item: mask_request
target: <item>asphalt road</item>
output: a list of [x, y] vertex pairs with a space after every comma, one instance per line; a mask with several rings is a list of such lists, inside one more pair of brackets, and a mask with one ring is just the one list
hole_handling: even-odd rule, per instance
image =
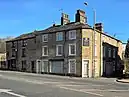
[[129, 85], [127, 84], [125, 84], [114, 82], [115, 79], [108, 79], [104, 78], [96, 79], [86, 79], [72, 77], [72, 78], [62, 76], [44, 75], [40, 75], [27, 73], [9, 72], [0, 71], [0, 97], [129, 97]]

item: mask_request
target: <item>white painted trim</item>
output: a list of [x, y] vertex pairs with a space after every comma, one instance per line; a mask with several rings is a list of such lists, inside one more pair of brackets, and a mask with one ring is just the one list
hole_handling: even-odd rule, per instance
[[[82, 77], [84, 77], [84, 60], [88, 61], [88, 65], [90, 64], [89, 63], [89, 59], [82, 59]], [[89, 70], [90, 72], [89, 67], [90, 66], [88, 66], [88, 78], [90, 73]]]
[[[76, 30], [72, 30], [68, 32], [69, 34], [69, 40], [77, 39], [76, 38]], [[71, 37], [71, 33], [70, 35], [71, 32], [74, 33], [75, 36], [72, 38]]]
[[[42, 37], [42, 42], [48, 42], [48, 34], [43, 34]], [[44, 41], [44, 36], [47, 37], [47, 41]]]
[[[56, 41], [62, 41], [63, 40], [63, 32], [56, 32]], [[62, 35], [62, 40], [57, 40], [59, 33], [61, 33]]]
[[49, 71], [47, 71], [51, 73], [52, 72], [51, 68], [52, 70], [52, 63], [53, 62], [49, 61]]
[[74, 72], [76, 75], [76, 59], [70, 59], [68, 60], [69, 64], [69, 68], [68, 73], [72, 73], [70, 71], [70, 61], [75, 61], [75, 72]]
[[[63, 56], [61, 55], [64, 53], [63, 50], [63, 45], [59, 44], [61, 45], [56, 45], [56, 56]], [[60, 55], [58, 53], [58, 46], [62, 46], [62, 54]]]
[[[42, 46], [42, 56], [48, 56], [48, 46]], [[44, 47], [47, 47], [47, 55], [44, 55]]]
[[[70, 56], [75, 56], [76, 54], [76, 43], [72, 43], [74, 44], [69, 44], [69, 53], [68, 51], [69, 55]], [[75, 46], [75, 54], [71, 54], [71, 51], [70, 46], [73, 45]]]
[[[48, 63], [48, 69], [49, 67], [49, 61], [47, 59], [43, 59], [41, 63], [42, 63], [41, 67], [41, 71], [44, 72], [43, 68], [44, 64], [43, 65], [44, 61], [47, 61]], [[48, 73], [48, 70], [47, 71]]]

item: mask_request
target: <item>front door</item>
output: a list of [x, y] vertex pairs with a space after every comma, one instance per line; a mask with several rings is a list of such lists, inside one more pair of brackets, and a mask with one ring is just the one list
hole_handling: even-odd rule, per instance
[[35, 68], [34, 70], [35, 66], [34, 67], [35, 62], [33, 61], [31, 61], [31, 70], [33, 74], [35, 72]]
[[41, 73], [42, 68], [41, 64], [41, 60], [37, 60], [36, 65], [36, 73]]
[[82, 72], [82, 77], [89, 77], [89, 70], [88, 66], [89, 68], [88, 64], [89, 66], [89, 61], [87, 60], [83, 60], [83, 65], [82, 63], [83, 69], [82, 67], [83, 71], [82, 69], [83, 74]]

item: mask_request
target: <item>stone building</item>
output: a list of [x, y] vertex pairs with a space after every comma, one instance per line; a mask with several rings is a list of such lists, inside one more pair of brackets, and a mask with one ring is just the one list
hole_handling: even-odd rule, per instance
[[95, 29], [94, 29], [89, 25], [87, 23], [87, 18], [84, 11], [80, 10], [77, 10], [75, 17], [75, 22], [70, 22], [69, 17], [68, 15], [63, 13], [61, 19], [61, 25], [58, 25], [54, 24], [46, 29], [38, 31], [35, 31], [31, 33], [23, 35], [12, 40], [6, 42], [7, 46], [7, 52], [8, 68], [14, 70], [20, 70], [28, 72], [47, 73], [55, 74], [70, 75], [85, 77], [90, 77], [111, 76], [115, 76], [116, 73], [118, 73], [121, 61], [122, 55], [122, 42], [119, 40], [105, 33], [104, 32], [102, 23], [96, 23], [95, 25]]
[[2, 53], [4, 52], [0, 53], [0, 69], [6, 69], [6, 53]]

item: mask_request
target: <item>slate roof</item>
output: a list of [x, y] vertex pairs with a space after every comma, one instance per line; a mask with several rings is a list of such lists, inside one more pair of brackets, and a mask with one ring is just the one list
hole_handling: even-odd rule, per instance
[[19, 40], [30, 38], [35, 37], [37, 33], [35, 30], [34, 32], [23, 34], [8, 41], [5, 42], [7, 42]]
[[38, 32], [43, 33], [47, 33], [50, 32], [48, 33], [52, 32], [56, 32], [60, 31], [69, 30], [81, 28], [90, 28], [92, 27], [87, 24], [85, 24], [78, 22], [72, 22], [70, 23], [69, 23], [65, 25], [58, 25], [52, 26], [44, 30], [38, 31]]
[[[78, 28], [82, 29], [80, 28], [85, 29], [94, 29], [92, 27], [87, 24], [85, 24], [78, 22], [73, 22], [63, 25], [59, 25], [51, 26], [43, 30], [31, 32], [32, 33], [23, 34], [9, 41], [23, 40], [21, 39], [23, 39], [35, 37], [37, 35], [45, 33], [49, 33], [61, 31], [69, 30], [76, 29], [80, 29]], [[121, 41], [105, 33], [101, 33], [107, 36], [120, 42], [121, 42]], [[98, 29], [97, 31], [99, 32]], [[9, 42], [8, 40], [7, 42]]]

